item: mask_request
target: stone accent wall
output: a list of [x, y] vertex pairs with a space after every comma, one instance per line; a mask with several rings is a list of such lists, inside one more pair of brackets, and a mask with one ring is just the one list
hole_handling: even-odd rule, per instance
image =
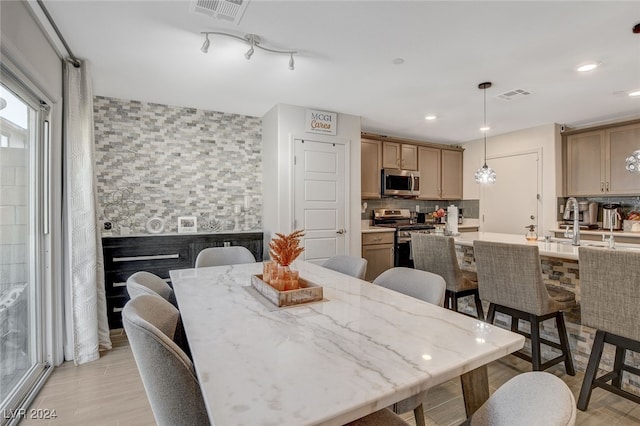
[[[588, 362], [596, 331], [595, 329], [581, 325], [580, 305], [564, 313], [569, 342], [576, 370], [585, 371]], [[576, 299], [580, 302], [580, 295], [579, 266], [578, 261], [541, 256], [541, 266], [544, 284], [560, 287], [576, 294]], [[476, 267], [472, 247], [456, 245], [456, 252], [461, 268], [475, 271]], [[541, 326], [541, 336], [549, 340], [559, 342], [557, 329], [553, 320], [547, 320]], [[605, 344], [600, 366], [611, 371], [615, 356], [615, 351], [613, 347]], [[640, 393], [640, 383], [636, 376], [625, 374], [623, 378], [623, 387], [633, 392]], [[459, 310], [469, 314], [475, 316], [475, 307], [470, 296], [459, 301]], [[542, 353], [543, 361], [558, 356], [561, 352], [542, 344]], [[495, 324], [504, 328], [510, 329], [510, 317], [497, 313]], [[628, 351], [627, 356], [627, 363], [640, 367], [640, 354]], [[528, 333], [530, 329], [529, 322], [520, 321], [520, 329]], [[525, 344], [525, 350], [530, 353], [530, 342], [528, 339]], [[484, 312], [487, 313], [489, 304], [483, 301]], [[599, 375], [605, 373], [601, 368]]]
[[[133, 234], [146, 233], [146, 221], [153, 216], [165, 219], [164, 233], [176, 232], [178, 216], [197, 216], [198, 231], [233, 230], [260, 230], [262, 212], [261, 119], [256, 117], [103, 97], [94, 97], [94, 110], [97, 184], [100, 209], [99, 220], [113, 222], [115, 234]], [[234, 205], [240, 206], [241, 214], [234, 213]]]

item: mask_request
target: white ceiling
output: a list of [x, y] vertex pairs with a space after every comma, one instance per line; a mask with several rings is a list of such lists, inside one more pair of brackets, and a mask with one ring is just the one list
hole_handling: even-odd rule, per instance
[[[262, 117], [277, 102], [363, 116], [361, 130], [443, 143], [459, 143], [480, 138], [483, 105], [482, 92], [476, 86], [486, 80], [494, 83], [487, 93], [487, 116], [494, 135], [554, 122], [574, 127], [619, 118], [640, 117], [640, 97], [630, 98], [627, 92], [640, 89], [640, 34], [632, 34], [632, 27], [640, 22], [640, 1], [570, 2], [560, 1], [512, 2], [398, 1], [251, 1], [239, 26], [189, 12], [190, 1], [74, 1], [44, 0], [47, 7], [75, 55], [91, 62], [94, 94]], [[270, 47], [298, 50], [295, 72], [288, 69], [288, 57], [257, 50], [249, 62], [242, 56], [248, 47], [235, 39], [212, 36], [208, 55], [199, 51], [204, 39], [200, 31], [226, 30], [239, 35], [255, 33]], [[495, 97], [513, 89], [525, 89], [533, 94], [509, 101]], [[601, 68], [579, 75], [574, 68], [587, 61], [602, 61]], [[423, 116], [433, 113], [440, 118], [427, 122]], [[404, 58], [403, 65], [393, 65], [393, 58]]]

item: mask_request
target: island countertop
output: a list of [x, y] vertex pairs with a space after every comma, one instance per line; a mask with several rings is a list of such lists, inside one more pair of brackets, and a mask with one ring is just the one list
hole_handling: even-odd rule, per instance
[[[481, 232], [468, 232], [454, 237], [456, 244], [463, 246], [473, 246], [473, 241], [476, 240], [516, 244], [529, 245], [537, 244], [540, 256], [545, 256], [565, 259], [578, 260], [578, 246], [571, 245], [571, 240], [552, 238], [547, 243], [543, 238], [536, 241], [527, 241], [523, 235]], [[616, 243], [615, 248], [621, 250], [640, 250], [640, 245], [634, 244]], [[580, 245], [591, 247], [606, 247], [607, 242], [591, 241], [583, 241]]]

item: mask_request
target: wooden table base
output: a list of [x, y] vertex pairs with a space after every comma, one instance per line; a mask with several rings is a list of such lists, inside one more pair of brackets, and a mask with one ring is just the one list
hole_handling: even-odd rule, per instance
[[483, 404], [488, 400], [489, 396], [488, 374], [486, 364], [462, 375], [461, 378], [461, 382], [466, 414], [469, 418]]

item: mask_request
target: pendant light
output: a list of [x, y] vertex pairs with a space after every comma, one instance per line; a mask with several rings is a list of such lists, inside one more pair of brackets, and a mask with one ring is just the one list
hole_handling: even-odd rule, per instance
[[487, 127], [486, 112], [486, 89], [492, 86], [492, 82], [479, 83], [478, 88], [483, 90], [484, 100], [484, 124], [482, 129], [481, 129], [484, 133], [484, 163], [482, 167], [475, 172], [475, 182], [479, 184], [490, 184], [496, 182], [496, 174], [494, 170], [487, 165], [486, 158], [486, 132], [490, 129]]
[[[633, 173], [640, 174], [640, 150], [635, 150], [626, 160], [626, 165], [625, 167], [628, 172]], [[632, 33], [636, 34], [640, 34], [640, 22], [633, 27]], [[629, 93], [629, 96], [637, 96], [637, 92]]]

